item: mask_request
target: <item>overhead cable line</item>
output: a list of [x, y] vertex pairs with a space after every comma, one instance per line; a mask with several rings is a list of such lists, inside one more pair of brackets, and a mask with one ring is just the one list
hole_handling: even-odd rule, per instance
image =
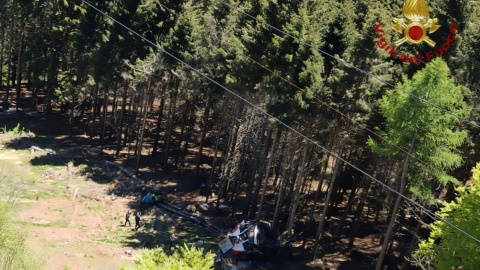
[[272, 25], [244, 11], [237, 7], [230, 4], [226, 3], [221, 0], [212, 0], [220, 3], [243, 14], [248, 17], [278, 32], [295, 40], [304, 45], [316, 50], [321, 53], [344, 64], [345, 65], [373, 78], [384, 84], [392, 87], [399, 90], [408, 95], [409, 95], [430, 106], [440, 110], [464, 122], [464, 121], [469, 123], [476, 127], [480, 127], [479, 125], [471, 120], [462, 117], [448, 110], [425, 99], [403, 89], [393, 84], [386, 81], [374, 74], [368, 71], [362, 69], [356, 66], [337, 56], [331, 54], [308, 42]]
[[[339, 110], [330, 105], [316, 96], [312, 95], [313, 99], [314, 99], [326, 107], [344, 117], [360, 127], [360, 128], [365, 130], [369, 132], [388, 144], [410, 156], [424, 165], [434, 171], [440, 171], [440, 170], [427, 163], [427, 162], [419, 158], [414, 154], [409, 154], [407, 150], [401, 146], [397, 145], [366, 126]], [[294, 83], [285, 78], [269, 68], [265, 66], [248, 56], [246, 56], [248, 59], [259, 66], [290, 85], [304, 93], [307, 94], [307, 91]]]
[[208, 76], [192, 66], [161, 47], [120, 22], [96, 7], [85, 0], [80, 0], [84, 3], [111, 20], [120, 25], [130, 32], [139, 37], [159, 50], [179, 62], [199, 75], [244, 102], [253, 108], [261, 112], [289, 130], [311, 143], [320, 148], [325, 152], [333, 156], [366, 176], [392, 192], [415, 205], [427, 213], [435, 217], [435, 220], [440, 220], [451, 227], [480, 244], [480, 240], [476, 238], [472, 235], [432, 212], [413, 200], [397, 191], [391, 187], [372, 176], [335, 153], [331, 151], [314, 140], [308, 137], [269, 113], [260, 107], [254, 104], [241, 96]]
[[[319, 98], [315, 95], [312, 95], [313, 99], [314, 99], [321, 104], [331, 110], [339, 114], [358, 126], [363, 129], [369, 132], [381, 140], [410, 156], [424, 165], [434, 171], [440, 171], [440, 170], [427, 163], [427, 162], [419, 158], [414, 154], [409, 154], [407, 149], [396, 144], [390, 141], [376, 132], [339, 110], [335, 108]], [[263, 69], [269, 72], [295, 88], [306, 94], [307, 94], [307, 91], [289, 80], [285, 78], [271, 69], [260, 63], [249, 56], [245, 55], [249, 60]], [[226, 47], [231, 46], [227, 44]]]

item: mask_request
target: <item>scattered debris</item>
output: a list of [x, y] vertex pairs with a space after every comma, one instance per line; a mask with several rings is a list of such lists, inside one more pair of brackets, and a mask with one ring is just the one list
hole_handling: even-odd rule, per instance
[[72, 200], [73, 200], [78, 197], [78, 193], [79, 189], [78, 186], [75, 190], [74, 194], [72, 198]]
[[62, 174], [61, 173], [61, 172], [56, 171], [51, 168], [48, 168], [42, 172], [41, 175], [42, 179], [52, 179], [52, 180], [60, 178]]
[[56, 154], [56, 152], [54, 150], [50, 149], [43, 149], [37, 146], [31, 146], [30, 148], [30, 152], [31, 156], [29, 157], [33, 158], [34, 152], [37, 151], [41, 152], [45, 152], [49, 154]]
[[317, 269], [324, 269], [324, 262], [320, 259], [316, 259], [312, 261], [308, 263], [307, 262], [307, 266]]
[[210, 206], [206, 203], [200, 203], [202, 204], [198, 204], [199, 209], [203, 211], [208, 211], [209, 207]]
[[[243, 221], [237, 224], [231, 232], [227, 233], [227, 237], [218, 243], [219, 250], [215, 261], [217, 265], [221, 265], [223, 269], [259, 269], [252, 266], [259, 256], [263, 259], [269, 257], [265, 254], [274, 254], [278, 249], [276, 241], [269, 224], [262, 222], [257, 222], [253, 221]], [[273, 245], [269, 245], [269, 243], [276, 243]]]

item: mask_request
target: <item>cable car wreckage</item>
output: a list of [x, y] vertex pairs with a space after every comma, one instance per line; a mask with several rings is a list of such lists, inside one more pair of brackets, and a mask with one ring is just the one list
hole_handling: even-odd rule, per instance
[[[273, 258], [278, 250], [278, 246], [271, 228], [270, 224], [264, 222], [246, 221], [242, 221], [236, 225], [232, 231], [227, 233], [227, 237], [218, 243], [219, 250], [216, 257], [215, 262], [216, 267], [221, 266], [221, 269], [227, 270], [242, 269], [257, 269], [252, 266], [260, 264], [267, 268], [273, 267], [266, 261], [269, 257]], [[215, 226], [210, 222], [202, 217], [196, 216], [184, 211], [176, 205], [164, 201], [156, 205], [185, 219], [193, 221], [203, 226], [213, 233], [221, 233], [223, 230]]]
[[[258, 256], [265, 257], [266, 253], [270, 253], [271, 251], [269, 243], [275, 239], [269, 224], [263, 222], [247, 221], [242, 221], [236, 225], [232, 231], [228, 233], [224, 239], [218, 243], [219, 249], [216, 259], [216, 265], [222, 265], [225, 270], [238, 269], [237, 266], [243, 266], [241, 269], [251, 269], [251, 260], [256, 261]], [[227, 258], [230, 258], [233, 263], [227, 262]]]
[[[264, 261], [266, 258], [278, 255], [278, 243], [272, 231], [270, 224], [264, 222], [246, 221], [242, 221], [236, 225], [232, 231], [227, 233], [227, 237], [218, 243], [219, 251], [215, 260], [215, 266], [222, 265], [223, 270], [246, 269], [253, 269], [252, 260], [258, 262], [255, 264], [261, 264], [262, 260], [265, 267], [272, 268], [272, 264]], [[216, 226], [211, 222], [201, 216], [190, 213], [165, 199], [161, 199], [152, 203], [153, 208], [158, 212], [161, 209], [168, 211], [184, 219], [192, 221], [204, 227], [212, 233], [220, 233], [224, 231]], [[109, 161], [105, 161], [108, 170], [110, 171], [109, 165], [115, 166], [128, 176], [140, 183], [138, 178], [118, 164]], [[227, 262], [229, 254], [234, 257], [233, 264]], [[123, 189], [128, 191], [123, 184]], [[159, 192], [153, 192], [155, 195]], [[203, 204], [199, 205], [201, 209]], [[208, 204], [204, 207], [208, 208]]]

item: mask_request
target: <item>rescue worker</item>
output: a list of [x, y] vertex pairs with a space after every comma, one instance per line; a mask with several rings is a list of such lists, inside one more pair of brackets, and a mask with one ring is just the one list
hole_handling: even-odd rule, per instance
[[152, 204], [155, 206], [157, 206], [158, 200], [158, 198], [156, 194], [154, 194], [151, 196], [152, 200]]
[[137, 228], [140, 228], [140, 214], [138, 211], [135, 216], [135, 231], [139, 229]]
[[142, 201], [145, 205], [147, 208], [152, 206], [152, 196], [150, 192], [142, 199]]
[[131, 228], [131, 224], [129, 219], [131, 214], [131, 212], [132, 211], [128, 210], [125, 217], [125, 222], [124, 226], [126, 226], [127, 222]]

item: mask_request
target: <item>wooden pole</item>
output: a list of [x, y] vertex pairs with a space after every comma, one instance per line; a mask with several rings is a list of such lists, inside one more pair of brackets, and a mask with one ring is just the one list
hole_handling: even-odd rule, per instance
[[68, 175], [67, 189], [69, 189], [73, 180], [73, 171], [74, 165], [72, 161], [69, 161], [67, 165]]

